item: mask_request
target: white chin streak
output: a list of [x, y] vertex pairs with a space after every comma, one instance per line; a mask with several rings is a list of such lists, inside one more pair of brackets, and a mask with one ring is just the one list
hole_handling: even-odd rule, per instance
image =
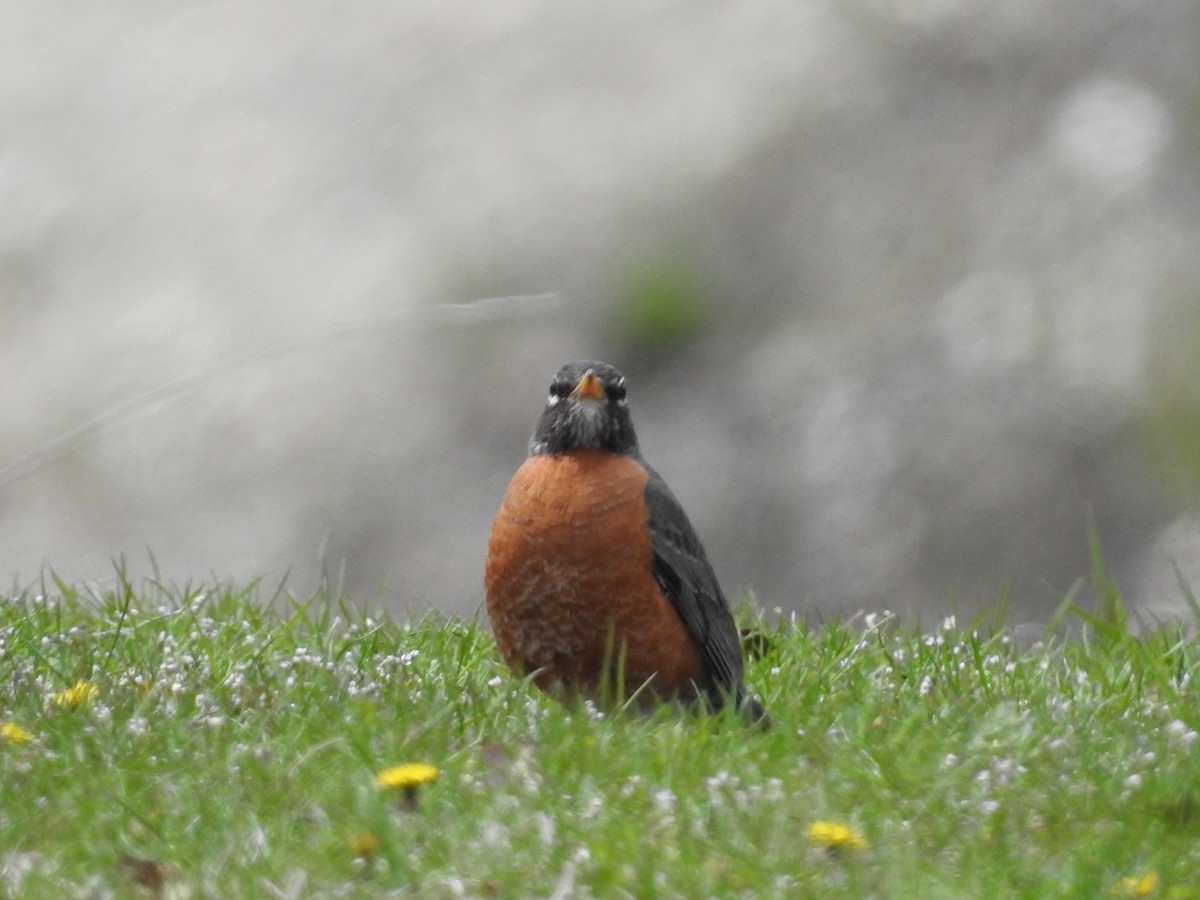
[[585, 401], [576, 405], [570, 412], [569, 417], [573, 428], [582, 445], [588, 447], [595, 447], [600, 445], [603, 431], [604, 412], [598, 403]]

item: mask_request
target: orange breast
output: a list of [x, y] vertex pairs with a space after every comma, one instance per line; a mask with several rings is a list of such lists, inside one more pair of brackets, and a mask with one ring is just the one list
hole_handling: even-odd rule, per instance
[[514, 475], [492, 527], [485, 573], [486, 604], [499, 649], [508, 664], [520, 674], [535, 672], [534, 681], [543, 689], [595, 697], [604, 685], [616, 686], [614, 660], [623, 660], [623, 684], [627, 693], [651, 679], [651, 690], [660, 695], [688, 698], [709, 685], [706, 669], [676, 610], [659, 588], [652, 574], [652, 550], [643, 495], [648, 476], [644, 468], [630, 458], [594, 450], [561, 455], [530, 457]]

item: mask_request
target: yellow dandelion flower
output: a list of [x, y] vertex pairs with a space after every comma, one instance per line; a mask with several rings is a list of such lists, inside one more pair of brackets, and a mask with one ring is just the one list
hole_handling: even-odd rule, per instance
[[437, 778], [439, 771], [436, 767], [421, 763], [413, 763], [392, 767], [384, 770], [376, 776], [376, 785], [383, 789], [393, 790], [398, 789], [408, 790], [417, 788]]
[[1160, 878], [1157, 872], [1151, 871], [1139, 876], [1132, 876], [1124, 877], [1109, 889], [1109, 895], [1140, 898], [1148, 897], [1156, 892], [1160, 882]]
[[17, 724], [12, 722], [0, 724], [0, 743], [7, 743], [16, 744], [25, 743], [31, 741], [33, 737], [30, 733]]
[[417, 808], [417, 790], [420, 786], [432, 781], [438, 776], [440, 770], [428, 764], [414, 763], [392, 767], [380, 772], [376, 777], [376, 785], [382, 789], [392, 791], [402, 791], [402, 806], [411, 812]]
[[370, 832], [361, 832], [350, 837], [350, 847], [356, 857], [361, 858], [366, 858], [371, 856], [377, 852], [379, 848], [379, 840], [376, 835]]
[[814, 821], [809, 825], [807, 833], [810, 841], [825, 851], [832, 853], [837, 853], [845, 851], [858, 851], [866, 849], [869, 845], [865, 837], [853, 828], [843, 823], [828, 821]]
[[100, 694], [99, 687], [93, 683], [81, 680], [71, 687], [53, 694], [52, 699], [55, 705], [67, 709], [74, 710], [98, 698]]

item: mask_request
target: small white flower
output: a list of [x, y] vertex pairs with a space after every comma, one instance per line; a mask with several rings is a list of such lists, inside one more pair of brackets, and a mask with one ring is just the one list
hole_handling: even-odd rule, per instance
[[510, 842], [510, 832], [508, 828], [495, 821], [484, 822], [480, 835], [481, 841], [485, 846], [492, 848], [506, 848]]
[[547, 815], [543, 812], [540, 812], [534, 816], [534, 820], [538, 825], [538, 837], [544, 845], [548, 847], [554, 843], [554, 835], [557, 829], [553, 816]]
[[727, 770], [721, 770], [713, 776], [707, 777], [706, 782], [709, 788], [719, 788], [726, 785], [735, 784], [737, 780]]
[[1166, 725], [1169, 746], [1175, 748], [1191, 746], [1200, 736], [1195, 730], [1191, 730], [1182, 720], [1176, 719]]
[[651, 793], [651, 799], [654, 806], [658, 811], [668, 813], [673, 811], [676, 805], [677, 799], [676, 795], [668, 788], [662, 788]]

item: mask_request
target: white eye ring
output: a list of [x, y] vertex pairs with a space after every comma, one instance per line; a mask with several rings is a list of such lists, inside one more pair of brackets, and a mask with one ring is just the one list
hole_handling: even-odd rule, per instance
[[561, 399], [557, 394], [551, 393], [548, 398], [547, 402], [547, 406], [552, 407], [557, 405]]

